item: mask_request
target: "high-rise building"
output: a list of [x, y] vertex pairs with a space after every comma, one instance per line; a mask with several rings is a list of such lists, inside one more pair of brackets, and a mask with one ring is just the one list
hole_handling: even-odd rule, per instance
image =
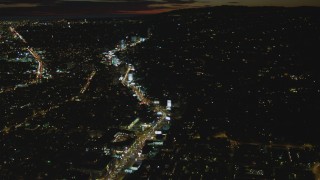
[[120, 61], [117, 57], [113, 56], [112, 59], [112, 63], [115, 67], [116, 66], [120, 65]]
[[166, 108], [167, 110], [171, 110], [172, 105], [172, 101], [171, 100], [167, 100], [167, 104]]
[[133, 75], [134, 74], [130, 73], [128, 75], [128, 80], [129, 82], [133, 81]]
[[131, 42], [136, 42], [137, 40], [137, 36], [131, 36]]
[[125, 40], [121, 40], [120, 43], [120, 49], [122, 50], [126, 48], [126, 45]]

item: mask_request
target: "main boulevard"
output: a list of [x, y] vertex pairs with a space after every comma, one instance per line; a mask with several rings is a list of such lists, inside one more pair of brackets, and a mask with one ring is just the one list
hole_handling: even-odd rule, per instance
[[[116, 160], [112, 167], [110, 167], [105, 178], [103, 179], [122, 179], [125, 175], [124, 169], [130, 167], [136, 162], [141, 162], [145, 158], [141, 154], [146, 140], [155, 139], [155, 131], [159, 130], [164, 125], [168, 123], [166, 119], [168, 113], [166, 108], [158, 104], [154, 104], [150, 98], [146, 97], [144, 93], [140, 91], [139, 85], [133, 83], [129, 83], [128, 79], [128, 75], [132, 69], [132, 65], [124, 62], [120, 62], [125, 64], [127, 70], [122, 79], [122, 84], [130, 89], [133, 94], [137, 97], [141, 104], [145, 104], [155, 113], [161, 114], [161, 117], [154, 122], [151, 126], [143, 131], [136, 134], [136, 139], [128, 149], [123, 153], [121, 158]], [[122, 50], [125, 50], [126, 48], [122, 49], [116, 49], [108, 52], [114, 56], [115, 53]], [[140, 41], [134, 42], [127, 46], [132, 47], [144, 41]]]

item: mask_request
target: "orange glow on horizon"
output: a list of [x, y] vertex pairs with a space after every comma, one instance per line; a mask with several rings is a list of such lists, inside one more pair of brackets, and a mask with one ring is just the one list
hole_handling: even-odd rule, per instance
[[143, 15], [150, 14], [157, 14], [171, 11], [174, 9], [153, 9], [151, 10], [145, 10], [129, 11], [118, 11], [114, 14], [134, 14], [139, 15], [139, 14]]

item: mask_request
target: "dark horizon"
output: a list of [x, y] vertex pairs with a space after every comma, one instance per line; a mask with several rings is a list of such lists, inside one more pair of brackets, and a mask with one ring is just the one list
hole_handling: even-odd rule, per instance
[[320, 7], [310, 6], [284, 7], [286, 6], [250, 6], [230, 5], [220, 5], [222, 6], [217, 6], [203, 7], [193, 8], [177, 9], [159, 13], [155, 14], [106, 14], [102, 15], [98, 14], [82, 15], [53, 15], [39, 16], [35, 15], [23, 16], [14, 15], [8, 16], [0, 16], [0, 20], [40, 20], [59, 19], [97, 19], [118, 18], [129, 18], [142, 17], [170, 13], [183, 10], [201, 9], [226, 8], [272, 8], [283, 9], [281, 8], [290, 9], [319, 9]]
[[62, 16], [66, 17], [73, 16], [100, 16], [104, 17], [113, 16], [120, 16], [124, 15], [127, 16], [151, 14], [158, 14], [175, 10], [183, 9], [198, 8], [222, 6], [238, 6], [261, 7], [267, 6], [282, 7], [299, 7], [303, 6], [316, 7], [320, 7], [320, 2], [315, 0], [297, 1], [299, 0], [284, 0], [280, 1], [266, 0], [262, 1], [248, 0], [228, 1], [214, 0], [210, 1], [206, 0], [125, 0], [121, 1], [109, 0], [56, 0], [52, 1], [44, 0], [30, 0], [26, 1], [16, 0], [10, 1], [4, 0], [0, 0], [0, 17], [29, 17], [40, 16], [38, 17]]

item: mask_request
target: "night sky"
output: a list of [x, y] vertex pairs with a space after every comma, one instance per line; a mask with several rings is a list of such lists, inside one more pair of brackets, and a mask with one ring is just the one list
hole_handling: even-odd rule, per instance
[[90, 16], [96, 16], [118, 14], [152, 14], [164, 12], [177, 9], [190, 8], [203, 7], [210, 6], [231, 5], [258, 6], [285, 6], [289, 7], [300, 6], [320, 6], [320, 0], [0, 0], [0, 16], [4, 17], [11, 16]]

